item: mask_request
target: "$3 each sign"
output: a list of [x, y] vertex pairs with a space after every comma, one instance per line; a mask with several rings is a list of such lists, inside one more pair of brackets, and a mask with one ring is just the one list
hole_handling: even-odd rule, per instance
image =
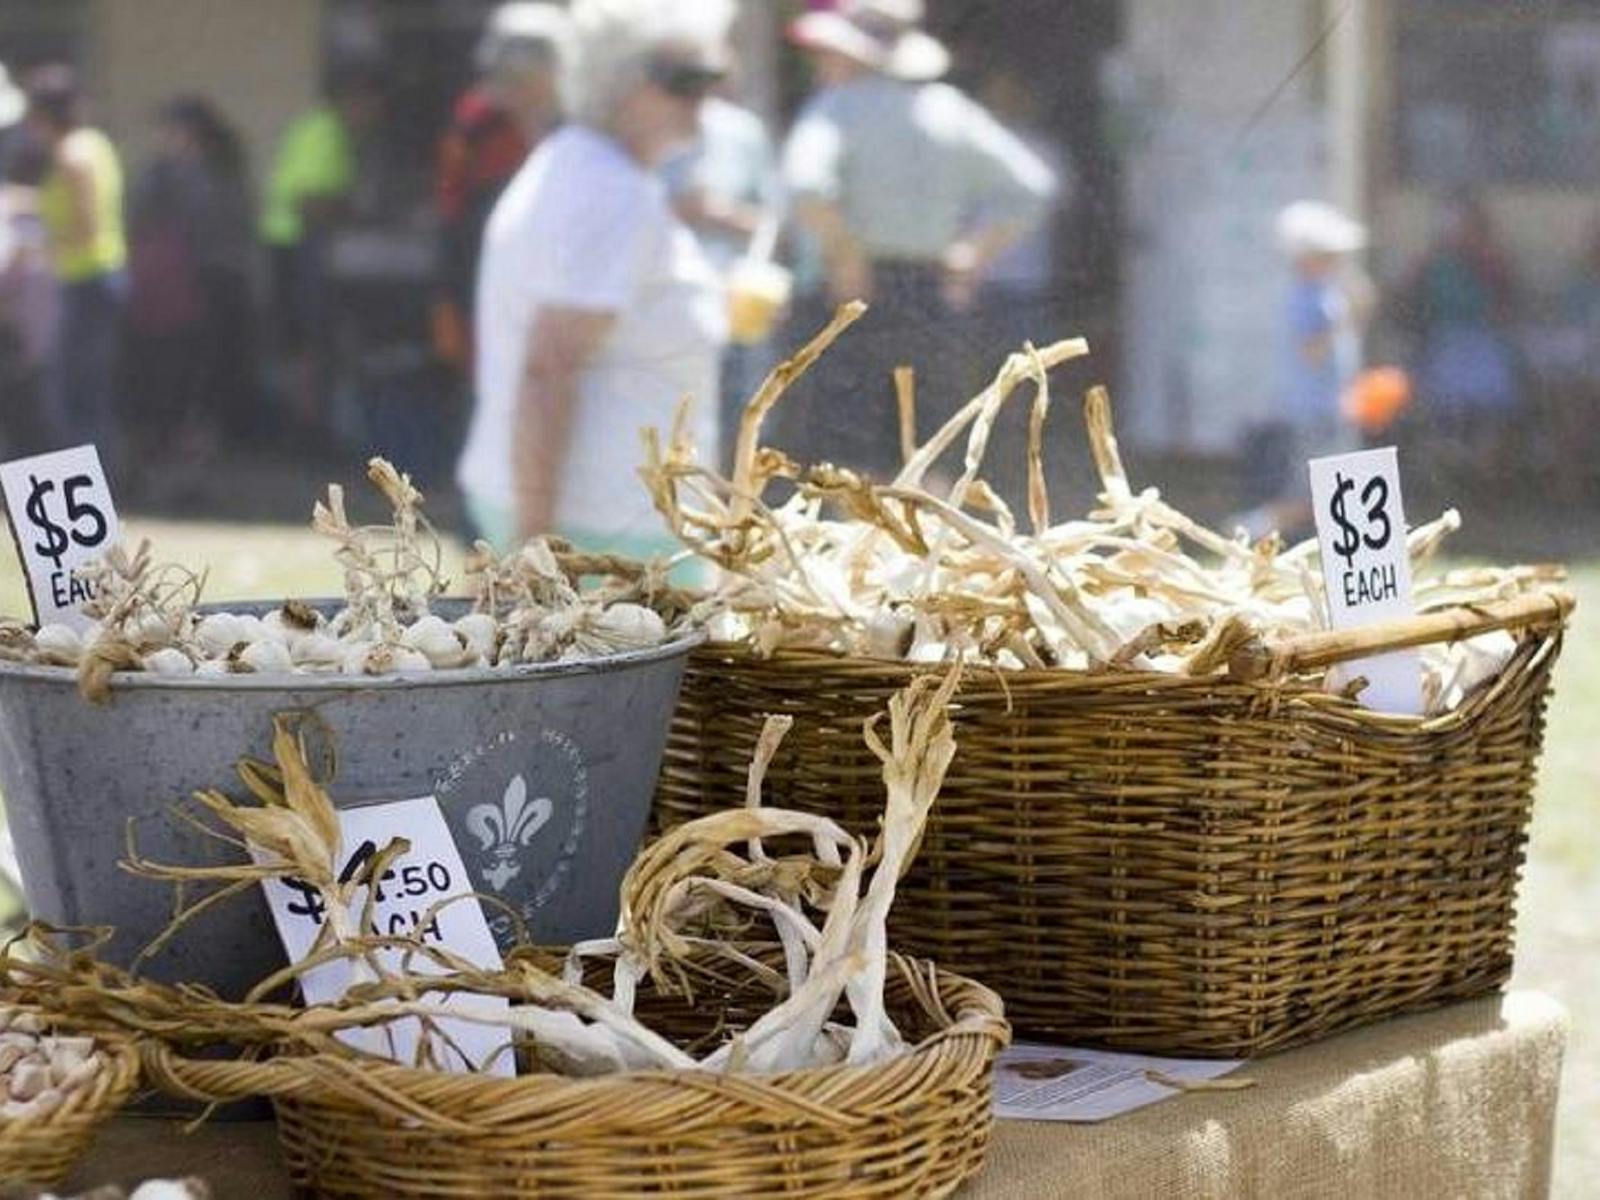
[[[1310, 480], [1330, 626], [1346, 630], [1380, 621], [1407, 618], [1415, 613], [1397, 454], [1392, 447], [1311, 460]], [[1335, 668], [1333, 680], [1363, 677], [1368, 682], [1360, 697], [1362, 704], [1385, 712], [1420, 713], [1422, 706], [1420, 661], [1415, 650], [1397, 650], [1366, 657]]]
[[1329, 507], [1330, 516], [1338, 531], [1333, 540], [1333, 552], [1345, 561], [1346, 567], [1353, 567], [1356, 553], [1363, 547], [1375, 552], [1387, 547], [1393, 535], [1393, 522], [1388, 510], [1390, 491], [1388, 480], [1380, 474], [1371, 476], [1358, 492], [1365, 528], [1360, 531], [1348, 514], [1347, 500], [1356, 487], [1354, 480], [1341, 471], [1336, 471], [1334, 491]]

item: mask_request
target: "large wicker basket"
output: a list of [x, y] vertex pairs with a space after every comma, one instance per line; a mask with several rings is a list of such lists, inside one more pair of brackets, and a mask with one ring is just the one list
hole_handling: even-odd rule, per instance
[[[1076, 1043], [1215, 1056], [1258, 1055], [1386, 1016], [1491, 991], [1510, 974], [1514, 892], [1523, 853], [1550, 674], [1571, 599], [1554, 590], [1475, 611], [1453, 610], [1366, 631], [1317, 635], [1235, 663], [1228, 678], [970, 670], [957, 697], [957, 755], [890, 922], [894, 944], [996, 988], [1018, 1030]], [[829, 814], [859, 833], [872, 830], [883, 799], [879, 762], [863, 748], [859, 728], [916, 669], [907, 665], [791, 652], [761, 660], [735, 647], [703, 647], [690, 663], [658, 793], [657, 820], [668, 826], [713, 810], [739, 785], [764, 714], [791, 713], [797, 722], [766, 776], [770, 804]], [[1458, 638], [1502, 627], [1519, 633], [1519, 650], [1495, 682], [1452, 713], [1430, 720], [1374, 714], [1320, 690], [1311, 672], [1372, 650]]]
[[[121, 1109], [138, 1085], [140, 1059], [132, 1041], [126, 1037], [96, 1032], [97, 1049], [106, 1056], [107, 1064], [89, 1084], [71, 1093], [62, 1105], [45, 1115], [10, 1121], [0, 1120], [0, 1185], [20, 1183], [47, 1189], [61, 1184], [88, 1150], [100, 1125]], [[54, 1024], [54, 1017], [41, 1013], [48, 1024]]]
[[[947, 1196], [982, 1166], [992, 1124], [992, 1075], [995, 1055], [1009, 1036], [1000, 1001], [987, 987], [893, 954], [886, 1000], [891, 1014], [915, 1048], [898, 1058], [870, 1067], [832, 1067], [765, 1077], [658, 1071], [579, 1079], [530, 1072], [515, 1079], [431, 1072], [338, 1054], [283, 1055], [258, 1062], [195, 1060], [160, 1042], [146, 1043], [146, 1066], [154, 1083], [176, 1096], [204, 1101], [270, 1096], [277, 1111], [281, 1139], [294, 1182], [315, 1196], [343, 1200], [411, 1200], [471, 1196], [513, 1200], [524, 1197], [613, 1200], [661, 1194], [692, 1200], [738, 1200], [767, 1196], [837, 1197], [864, 1200]], [[692, 1003], [641, 989], [637, 1010], [648, 1024], [686, 1045], [742, 1024], [771, 1004], [772, 994], [758, 976], [748, 975], [731, 993], [702, 978]], [[748, 948], [775, 967], [784, 961], [778, 947]]]

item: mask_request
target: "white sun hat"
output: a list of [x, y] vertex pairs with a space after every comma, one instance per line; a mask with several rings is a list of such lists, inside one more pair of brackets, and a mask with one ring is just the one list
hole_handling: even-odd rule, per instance
[[1286, 206], [1278, 215], [1275, 225], [1277, 240], [1282, 251], [1291, 258], [1310, 254], [1347, 254], [1362, 250], [1368, 243], [1368, 233], [1365, 227], [1334, 206], [1321, 201], [1299, 201]]
[[4, 64], [0, 62], [0, 128], [10, 127], [21, 119], [26, 109], [26, 98], [21, 90], [12, 80]]
[[925, 14], [924, 0], [842, 0], [835, 10], [805, 13], [789, 25], [789, 38], [804, 48], [834, 50], [878, 72], [908, 81], [921, 82], [941, 78], [951, 66], [950, 53], [942, 43], [919, 28]]
[[558, 57], [566, 50], [571, 36], [571, 23], [567, 12], [555, 4], [536, 0], [513, 0], [501, 4], [491, 13], [475, 52], [477, 66], [482, 73], [491, 71], [521, 48], [538, 45], [548, 46]]

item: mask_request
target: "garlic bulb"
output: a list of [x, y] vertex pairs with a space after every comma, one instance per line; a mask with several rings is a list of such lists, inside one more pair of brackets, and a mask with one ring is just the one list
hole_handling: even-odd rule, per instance
[[76, 629], [60, 624], [46, 624], [39, 629], [32, 639], [41, 662], [51, 665], [76, 666], [80, 660], [84, 649], [83, 641]]
[[403, 647], [418, 652], [426, 658], [432, 668], [447, 669], [463, 666], [467, 656], [467, 651], [462, 638], [449, 624], [436, 615], [428, 614], [420, 618], [403, 632], [401, 642]]
[[363, 673], [369, 675], [382, 675], [394, 673], [417, 673], [430, 671], [432, 666], [427, 657], [418, 651], [403, 646], [381, 643], [368, 647], [365, 654], [359, 659], [359, 670], [352, 670], [350, 656], [346, 658], [345, 670], [349, 673]]
[[865, 649], [869, 656], [890, 659], [903, 659], [911, 648], [915, 624], [910, 617], [891, 609], [886, 609], [873, 616], [865, 625]]
[[254, 614], [236, 614], [236, 619], [243, 640], [249, 642], [261, 641], [271, 635], [261, 617]]
[[665, 640], [666, 633], [664, 621], [655, 611], [638, 604], [621, 602], [613, 604], [597, 613], [592, 614], [587, 622], [581, 640], [583, 645], [600, 653], [633, 650], [654, 646]]
[[178, 1180], [150, 1180], [142, 1184], [129, 1196], [128, 1200], [212, 1200], [213, 1192], [202, 1180], [193, 1178]]
[[142, 657], [143, 669], [155, 675], [170, 676], [183, 676], [195, 674], [195, 665], [185, 653], [172, 647], [164, 647]]
[[249, 640], [239, 617], [227, 612], [208, 613], [201, 619], [194, 632], [194, 638], [209, 660], [226, 656], [238, 645]]
[[293, 662], [286, 645], [267, 634], [263, 629], [257, 639], [248, 643], [236, 657], [236, 664], [240, 669], [263, 674], [292, 672]]
[[163, 646], [170, 645], [173, 639], [174, 631], [168, 620], [157, 613], [152, 612], [143, 614], [130, 622], [127, 632], [128, 639], [136, 646], [152, 645]]
[[494, 617], [487, 613], [478, 612], [465, 615], [454, 622], [454, 630], [463, 640], [469, 655], [485, 662], [492, 662], [494, 658], [499, 627]]
[[220, 659], [206, 659], [196, 664], [194, 675], [197, 677], [209, 678], [224, 677], [231, 674], [230, 664], [226, 658]]
[[308, 626], [299, 618], [288, 614], [285, 609], [281, 608], [267, 613], [261, 620], [262, 627], [268, 635], [283, 643], [293, 652], [301, 641], [309, 637], [318, 635], [321, 625], [320, 616], [306, 609], [315, 620]]
[[71, 1095], [88, 1085], [107, 1063], [92, 1038], [48, 1034], [36, 1014], [8, 1007], [0, 1007], [0, 1138], [8, 1121], [37, 1118], [58, 1109]]
[[367, 659], [374, 649], [373, 643], [366, 641], [339, 642], [343, 649], [339, 669], [342, 674], [357, 675], [368, 673], [366, 669]]
[[289, 645], [292, 662], [297, 668], [314, 671], [335, 671], [341, 668], [347, 647], [337, 639], [321, 632], [307, 632]]

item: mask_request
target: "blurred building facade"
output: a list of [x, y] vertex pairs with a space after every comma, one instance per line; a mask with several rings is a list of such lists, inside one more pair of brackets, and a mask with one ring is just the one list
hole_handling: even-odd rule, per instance
[[[1073, 159], [1079, 195], [1058, 236], [1058, 329], [1039, 330], [1039, 338], [1083, 330], [1098, 342], [1100, 368], [1116, 378], [1130, 440], [1160, 449], [1219, 453], [1233, 447], [1240, 428], [1274, 410], [1280, 353], [1274, 322], [1284, 271], [1269, 238], [1272, 212], [1307, 195], [1336, 200], [1373, 227], [1372, 269], [1380, 284], [1400, 278], [1427, 246], [1441, 199], [1470, 190], [1492, 216], [1533, 302], [1556, 293], [1595, 235], [1600, 157], [1600, 0], [1006, 0], [929, 0], [930, 27], [952, 44], [963, 85], [1001, 68], [1016, 71], [1038, 95]], [[259, 182], [284, 125], [313, 102], [325, 64], [343, 49], [376, 49], [392, 71], [391, 153], [397, 222], [422, 221], [433, 145], [451, 97], [470, 74], [470, 52], [489, 0], [0, 0], [0, 59], [12, 64], [65, 55], [85, 67], [102, 120], [136, 164], [151, 148], [153, 110], [176, 91], [205, 93], [241, 128]], [[746, 0], [739, 36], [740, 96], [780, 126], [804, 95], [804, 72], [783, 44], [782, 27], [805, 0]]]

